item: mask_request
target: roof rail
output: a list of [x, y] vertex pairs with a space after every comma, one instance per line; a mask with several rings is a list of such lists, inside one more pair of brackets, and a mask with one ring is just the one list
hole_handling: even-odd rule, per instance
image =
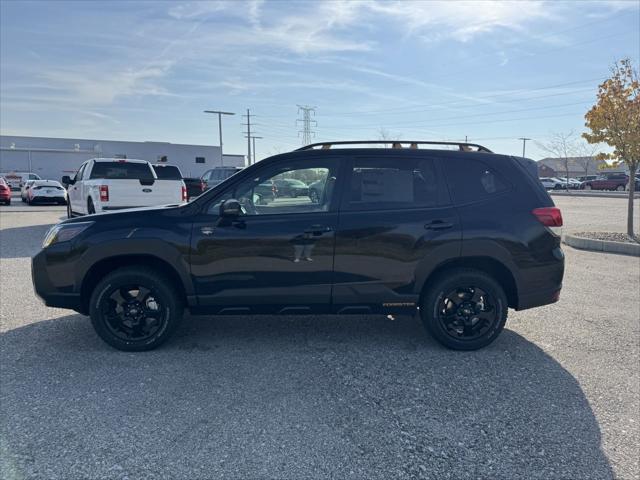
[[297, 149], [295, 151], [301, 151], [319, 149], [325, 150], [340, 145], [355, 145], [378, 144], [391, 144], [393, 149], [402, 149], [404, 145], [408, 145], [408, 149], [417, 149], [419, 145], [440, 145], [457, 146], [460, 151], [493, 153], [491, 150], [479, 144], [463, 142], [435, 141], [419, 141], [397, 140], [359, 140], [355, 141], [345, 141], [323, 142], [310, 144]]

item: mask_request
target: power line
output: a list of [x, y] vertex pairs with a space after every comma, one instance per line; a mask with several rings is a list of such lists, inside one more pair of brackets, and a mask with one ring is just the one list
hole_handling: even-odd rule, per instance
[[316, 137], [315, 136], [315, 131], [311, 131], [311, 126], [317, 126], [317, 122], [311, 119], [312, 113], [315, 117], [315, 111], [316, 107], [312, 107], [307, 105], [298, 105], [298, 113], [302, 112], [303, 118], [296, 121], [301, 122], [303, 126], [301, 131], [298, 132], [302, 134], [302, 144], [307, 145], [311, 143], [312, 136]]

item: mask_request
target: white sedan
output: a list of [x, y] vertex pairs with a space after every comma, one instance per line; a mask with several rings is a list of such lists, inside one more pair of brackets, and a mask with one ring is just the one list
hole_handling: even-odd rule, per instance
[[36, 180], [28, 180], [22, 185], [21, 192], [21, 201], [23, 202], [27, 202], [28, 194], [28, 190], [29, 190], [31, 186]]
[[26, 200], [28, 204], [43, 203], [55, 203], [63, 205], [66, 205], [67, 201], [67, 192], [59, 182], [51, 180], [35, 180], [27, 191], [27, 198]]

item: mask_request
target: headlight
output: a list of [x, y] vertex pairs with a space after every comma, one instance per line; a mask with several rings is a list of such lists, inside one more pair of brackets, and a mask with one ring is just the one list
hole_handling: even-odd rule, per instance
[[92, 225], [95, 222], [79, 222], [77, 223], [59, 224], [52, 227], [47, 233], [43, 242], [42, 248], [45, 248], [53, 244], [61, 242], [68, 241], [72, 239]]

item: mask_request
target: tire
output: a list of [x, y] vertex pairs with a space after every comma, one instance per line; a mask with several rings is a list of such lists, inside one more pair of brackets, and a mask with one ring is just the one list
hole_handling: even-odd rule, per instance
[[[490, 344], [498, 337], [504, 328], [507, 319], [508, 303], [504, 290], [491, 276], [481, 271], [470, 269], [453, 269], [442, 274], [429, 284], [424, 294], [420, 312], [423, 323], [426, 329], [439, 343], [448, 348], [456, 350], [477, 350]], [[481, 295], [483, 310], [469, 314], [466, 301], [472, 304], [476, 294]], [[448, 299], [452, 298], [451, 292], [455, 292], [463, 298], [455, 298], [462, 303], [458, 306]], [[469, 315], [463, 318], [460, 312], [465, 312]], [[468, 323], [468, 327], [459, 325], [459, 323]], [[481, 317], [492, 317], [491, 321]], [[480, 303], [475, 303], [478, 309]]]
[[96, 213], [95, 208], [93, 202], [91, 198], [88, 199], [87, 208], [87, 214], [94, 214]]
[[616, 191], [624, 191], [625, 189], [626, 188], [622, 185], [618, 185], [616, 188]]
[[[184, 311], [184, 302], [173, 282], [156, 270], [140, 266], [120, 268], [112, 272], [97, 284], [92, 293], [89, 306], [91, 321], [96, 332], [101, 339], [116, 349], [124, 351], [147, 351], [159, 346], [172, 336], [182, 319]], [[118, 309], [129, 312], [129, 316], [117, 313]], [[138, 294], [134, 296], [128, 292], [137, 290]], [[138, 313], [138, 317], [134, 318], [130, 312]], [[153, 314], [154, 318], [145, 316]], [[143, 332], [146, 326], [149, 330]], [[120, 304], [118, 298], [123, 300]], [[154, 303], [156, 308], [152, 310]]]
[[25, 198], [21, 196], [21, 200], [23, 203], [27, 203], [26, 202]]
[[592, 186], [589, 184], [588, 184], [584, 186], [584, 189], [587, 190], [592, 190]]
[[70, 202], [67, 202], [67, 218], [73, 218], [73, 214], [72, 214]]

